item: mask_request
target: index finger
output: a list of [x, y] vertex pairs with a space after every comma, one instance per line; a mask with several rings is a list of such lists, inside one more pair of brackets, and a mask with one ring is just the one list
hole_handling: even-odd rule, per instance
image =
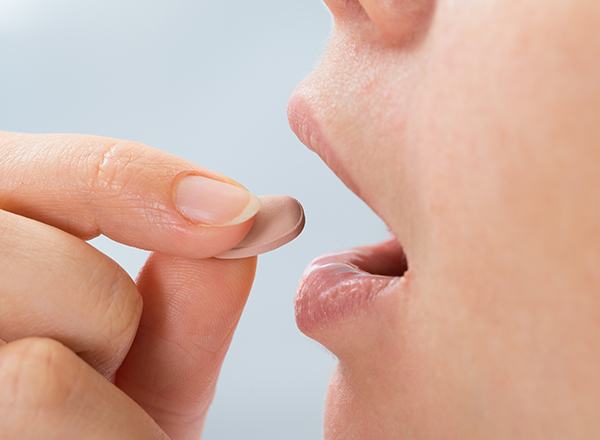
[[138, 248], [191, 258], [204, 258], [214, 256], [230, 249], [243, 239], [252, 226], [254, 216], [259, 208], [259, 201], [240, 184], [229, 178], [207, 170], [153, 148], [134, 142], [102, 137], [64, 134], [35, 135], [0, 132], [0, 209], [31, 218], [56, 227], [84, 239], [90, 239], [103, 234], [116, 241]]

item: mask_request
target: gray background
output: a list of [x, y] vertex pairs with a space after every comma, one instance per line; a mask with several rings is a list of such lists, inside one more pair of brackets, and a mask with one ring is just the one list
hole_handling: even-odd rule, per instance
[[[296, 330], [292, 302], [298, 280], [307, 262], [321, 253], [378, 240], [387, 235], [382, 224], [320, 161], [297, 141], [288, 128], [285, 110], [288, 96], [300, 79], [315, 65], [331, 28], [331, 18], [320, 0], [236, 0], [232, 1], [184, 0], [0, 0], [0, 129], [10, 131], [91, 133], [138, 140], [181, 156], [242, 181], [257, 194], [288, 193], [300, 199], [306, 207], [308, 222], [306, 232], [296, 243], [260, 259], [257, 281], [225, 364], [216, 400], [210, 413], [204, 438], [208, 440], [241, 438], [302, 440], [321, 438], [322, 412], [326, 385], [335, 362], [331, 355]], [[92, 242], [122, 264], [134, 276], [146, 254], [100, 238]]]

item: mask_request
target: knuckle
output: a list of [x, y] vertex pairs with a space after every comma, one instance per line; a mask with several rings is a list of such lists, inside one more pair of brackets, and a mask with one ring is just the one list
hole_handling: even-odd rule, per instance
[[90, 188], [93, 191], [102, 190], [103, 193], [109, 194], [119, 194], [123, 192], [132, 176], [135, 172], [134, 164], [138, 161], [139, 157], [144, 149], [143, 145], [132, 142], [108, 139], [100, 143], [101, 147], [96, 150], [93, 154]]
[[120, 365], [127, 353], [135, 336], [142, 311], [143, 305], [142, 299], [134, 282], [122, 268], [112, 261], [99, 265], [100, 269], [95, 271], [91, 280], [91, 295], [97, 299], [96, 310], [96, 316], [101, 316], [99, 325], [103, 332], [103, 342], [97, 353], [78, 353], [85, 359], [94, 365], [97, 370], [106, 375], [111, 375]]
[[115, 265], [111, 279], [109, 290], [110, 299], [107, 310], [106, 316], [108, 317], [110, 326], [112, 339], [123, 339], [127, 342], [133, 340], [142, 309], [142, 298], [137, 289], [136, 285], [123, 269]]
[[78, 366], [75, 355], [63, 345], [51, 339], [43, 338], [28, 338], [3, 346], [0, 352], [0, 386], [4, 390], [0, 395], [0, 406], [2, 412], [20, 409], [32, 412], [63, 406], [72, 393], [78, 370]]

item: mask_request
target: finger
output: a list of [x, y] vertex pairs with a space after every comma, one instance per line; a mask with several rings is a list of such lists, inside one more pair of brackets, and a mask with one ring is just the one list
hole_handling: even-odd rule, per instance
[[0, 346], [0, 402], [0, 429], [2, 440], [55, 439], [103, 439], [153, 439], [167, 440], [167, 437], [151, 418], [140, 409], [134, 402], [65, 347], [57, 342], [47, 339], [27, 339]]
[[61, 230], [15, 214], [0, 211], [0, 292], [0, 336], [8, 342], [30, 336], [44, 336], [56, 339], [66, 345], [108, 378], [112, 377], [124, 358], [133, 340], [141, 314], [142, 299], [133, 280], [115, 262], [83, 241]]
[[214, 259], [199, 261], [153, 254], [139, 276], [138, 287], [145, 300], [144, 311], [136, 339], [123, 365], [117, 373], [116, 383], [145, 409], [173, 439], [196, 439], [201, 431], [207, 409], [212, 399], [219, 371], [244, 305], [254, 277], [256, 259], [223, 261]]
[[37, 135], [0, 133], [0, 208], [55, 226], [81, 238], [89, 239], [101, 234], [128, 245], [187, 257], [202, 258], [217, 255], [235, 246], [248, 232], [259, 206], [257, 199], [241, 186], [230, 179], [197, 167], [183, 160], [138, 143], [101, 137], [70, 135]]

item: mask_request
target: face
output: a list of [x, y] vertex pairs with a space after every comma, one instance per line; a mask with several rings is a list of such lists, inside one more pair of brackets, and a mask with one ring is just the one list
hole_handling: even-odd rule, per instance
[[336, 26], [319, 68], [301, 84], [291, 100], [289, 111], [292, 129], [388, 224], [394, 240], [319, 258], [307, 270], [297, 299], [297, 320], [302, 331], [328, 348], [340, 360], [328, 392], [325, 431], [326, 439], [473, 438], [593, 438], [600, 434], [600, 212], [600, 21], [600, 3], [590, 0], [547, 0], [517, 0], [466, 2], [443, 0], [327, 0]]

